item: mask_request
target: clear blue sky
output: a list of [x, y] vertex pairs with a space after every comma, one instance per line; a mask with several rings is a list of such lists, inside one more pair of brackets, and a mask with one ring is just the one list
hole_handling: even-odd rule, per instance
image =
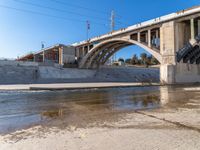
[[[86, 39], [86, 20], [90, 20], [91, 24], [91, 29], [89, 35], [91, 37], [103, 34], [110, 30], [109, 21], [111, 11], [114, 10], [116, 14], [117, 29], [130, 25], [151, 19], [190, 7], [200, 4], [200, 0], [72, 0], [4, 0], [0, 0], [0, 57], [11, 58], [16, 58], [16, 57], [27, 53], [31, 51], [38, 51], [41, 47], [41, 41], [45, 41], [45, 47], [50, 46], [58, 43], [69, 44], [76, 42], [81, 41]], [[125, 58], [131, 57], [132, 55], [141, 53], [143, 50], [133, 45], [132, 47], [126, 48], [117, 53], [117, 57], [121, 56]], [[16, 11], [20, 9], [32, 11], [32, 13]], [[47, 14], [45, 15], [39, 15], [38, 13]], [[37, 7], [34, 5], [41, 6], [43, 7]], [[53, 9], [46, 9], [50, 7]]]

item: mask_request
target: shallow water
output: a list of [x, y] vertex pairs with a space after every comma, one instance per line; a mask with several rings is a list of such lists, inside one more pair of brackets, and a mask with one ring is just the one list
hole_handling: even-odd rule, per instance
[[5, 133], [29, 127], [35, 125], [41, 124], [42, 125], [52, 125], [62, 127], [73, 124], [77, 126], [79, 125], [84, 127], [91, 123], [96, 123], [101, 122], [107, 120], [116, 120], [125, 113], [137, 110], [147, 110], [158, 109], [168, 107], [174, 108], [181, 107], [186, 107], [186, 103], [191, 99], [198, 100], [200, 96], [200, 92], [192, 92], [183, 90], [184, 87], [136, 87], [132, 88], [115, 88], [86, 90], [60, 91], [0, 91], [0, 133]]

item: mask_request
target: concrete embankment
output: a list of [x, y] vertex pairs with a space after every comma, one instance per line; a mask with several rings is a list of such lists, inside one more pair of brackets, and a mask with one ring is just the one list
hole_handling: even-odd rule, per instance
[[47, 83], [57, 83], [78, 81], [85, 80], [92, 78], [95, 75], [96, 71], [94, 70], [79, 69], [73, 68], [62, 68], [58, 65], [46, 66], [43, 64], [27, 62], [6, 61], [0, 61], [0, 84], [26, 84]]
[[0, 61], [0, 84], [36, 84], [59, 83], [72, 83], [95, 82], [137, 82], [135, 83], [144, 82], [159, 82], [159, 69], [155, 68], [149, 68], [123, 67], [104, 67], [97, 70], [80, 69], [74, 68], [61, 68], [60, 66], [56, 65], [49, 66], [45, 66], [41, 64], [26, 62], [4, 61]]

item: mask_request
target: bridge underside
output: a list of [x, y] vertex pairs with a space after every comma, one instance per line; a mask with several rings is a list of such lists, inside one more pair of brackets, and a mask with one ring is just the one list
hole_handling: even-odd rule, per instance
[[99, 44], [91, 49], [88, 53], [83, 59], [80, 64], [80, 68], [97, 68], [100, 66], [105, 64], [109, 59], [112, 56], [119, 50], [132, 45], [137, 45], [143, 48], [153, 55], [154, 57], [158, 59], [159, 62], [161, 62], [161, 56], [158, 49], [151, 47], [150, 49], [147, 44], [136, 41], [129, 39], [121, 38], [117, 38], [115, 39], [109, 40]]
[[189, 42], [181, 49], [177, 52], [177, 62], [180, 62], [194, 64], [200, 64], [200, 35], [198, 35], [195, 39], [194, 43], [192, 44]]
[[122, 49], [128, 46], [133, 45], [127, 42], [114, 41], [116, 42], [111, 42], [108, 44], [102, 46], [98, 49], [93, 52], [88, 58], [84, 65], [87, 68], [97, 68], [102, 65], [103, 65], [108, 61], [110, 57], [114, 55], [114, 53], [115, 53], [121, 49]]

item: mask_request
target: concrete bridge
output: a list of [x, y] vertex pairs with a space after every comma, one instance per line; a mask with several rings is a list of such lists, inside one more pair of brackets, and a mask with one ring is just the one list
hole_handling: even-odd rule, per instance
[[160, 17], [144, 22], [125, 28], [100, 36], [78, 43], [72, 44], [76, 49], [76, 56], [79, 61], [79, 68], [97, 68], [101, 65], [105, 64], [108, 59], [115, 53], [121, 49], [128, 46], [132, 45], [136, 45], [142, 48], [151, 54], [159, 61], [161, 65], [160, 70], [160, 81], [166, 84], [183, 83], [187, 83], [200, 82], [200, 53], [199, 44], [200, 38], [197, 36], [200, 35], [200, 7], [195, 7], [188, 9], [184, 10], [164, 16]]

